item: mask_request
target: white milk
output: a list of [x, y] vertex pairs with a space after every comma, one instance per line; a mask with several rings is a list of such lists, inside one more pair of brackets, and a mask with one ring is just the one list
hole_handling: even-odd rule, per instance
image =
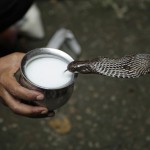
[[68, 71], [65, 72], [65, 71], [67, 68], [67, 62], [65, 62], [59, 59], [55, 58], [47, 57], [42, 57], [44, 58], [39, 58], [32, 61], [27, 65], [26, 70], [26, 75], [29, 80], [33, 83], [40, 86], [47, 88], [53, 89], [58, 88], [68, 83], [73, 77], [73, 73], [72, 73]]

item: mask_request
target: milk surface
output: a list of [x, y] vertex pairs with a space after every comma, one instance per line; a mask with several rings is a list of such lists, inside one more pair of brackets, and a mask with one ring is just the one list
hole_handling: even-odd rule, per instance
[[65, 69], [66, 71], [68, 65], [67, 62], [61, 60], [56, 58], [46, 57], [42, 57], [44, 58], [39, 58], [32, 61], [27, 65], [26, 70], [26, 75], [29, 80], [33, 83], [40, 86], [47, 88], [53, 89], [58, 88], [68, 83], [73, 77], [73, 73], [72, 73], [68, 71], [65, 72]]

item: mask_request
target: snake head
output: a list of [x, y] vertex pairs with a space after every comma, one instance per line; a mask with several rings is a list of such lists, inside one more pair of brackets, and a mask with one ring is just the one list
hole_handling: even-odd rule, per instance
[[69, 72], [78, 73], [87, 74], [91, 73], [91, 71], [90, 67], [88, 63], [88, 61], [74, 61], [72, 62], [68, 65], [67, 70], [71, 71]]

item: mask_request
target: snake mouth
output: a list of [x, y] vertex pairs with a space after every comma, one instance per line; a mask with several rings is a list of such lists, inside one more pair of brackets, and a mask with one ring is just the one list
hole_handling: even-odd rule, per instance
[[74, 63], [76, 61], [74, 61], [70, 63], [69, 63], [67, 67], [66, 71], [69, 71], [74, 73], [75, 71], [75, 67]]
[[69, 64], [67, 69], [71, 72], [75, 73], [79, 73], [86, 74], [91, 73], [92, 70], [88, 62], [89, 61], [74, 61]]
[[127, 55], [123, 57], [119, 58], [114, 58], [100, 57], [89, 60], [81, 61], [74, 61], [69, 64], [67, 69], [71, 72], [75, 73], [88, 74], [96, 74], [103, 75], [111, 77], [126, 78], [137, 78], [150, 72], [149, 66], [150, 54], [138, 54], [134, 55]]

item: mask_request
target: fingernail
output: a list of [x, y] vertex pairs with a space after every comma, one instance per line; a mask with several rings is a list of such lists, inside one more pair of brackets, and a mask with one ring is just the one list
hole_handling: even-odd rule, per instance
[[35, 98], [38, 100], [43, 100], [44, 98], [44, 96], [43, 95], [39, 95]]
[[48, 110], [45, 110], [41, 111], [41, 114], [45, 114], [49, 111]]

